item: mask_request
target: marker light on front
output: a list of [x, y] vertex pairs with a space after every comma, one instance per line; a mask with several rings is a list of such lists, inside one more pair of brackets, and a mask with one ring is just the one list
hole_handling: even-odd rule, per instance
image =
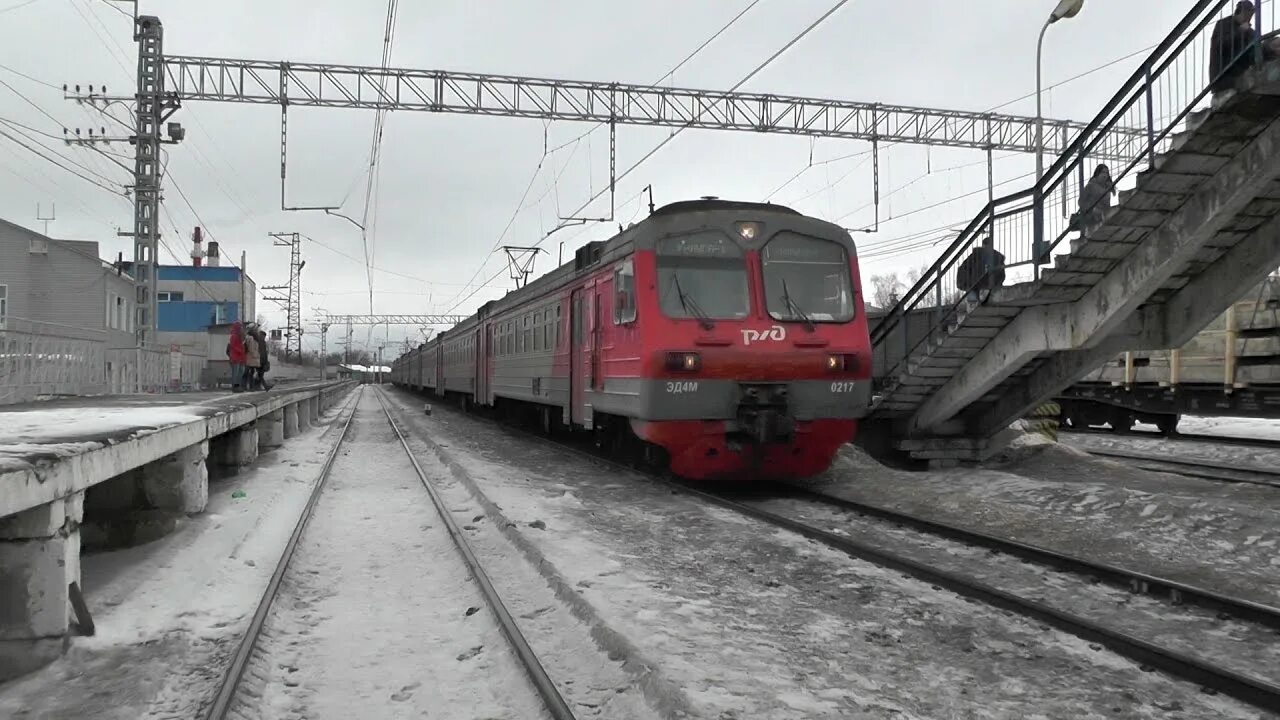
[[668, 353], [666, 357], [666, 367], [670, 370], [674, 370], [690, 372], [700, 369], [700, 356], [696, 353], [677, 353]]
[[741, 238], [748, 240], [753, 240], [759, 235], [760, 229], [759, 223], [753, 222], [739, 222], [736, 227]]

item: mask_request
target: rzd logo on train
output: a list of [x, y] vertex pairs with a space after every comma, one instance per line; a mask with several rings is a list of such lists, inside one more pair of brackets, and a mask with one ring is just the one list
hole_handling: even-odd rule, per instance
[[745, 345], [749, 346], [754, 342], [766, 341], [770, 340], [775, 341], [783, 341], [786, 337], [786, 332], [784, 326], [774, 325], [769, 329], [762, 332], [754, 329], [742, 329], [741, 331]]

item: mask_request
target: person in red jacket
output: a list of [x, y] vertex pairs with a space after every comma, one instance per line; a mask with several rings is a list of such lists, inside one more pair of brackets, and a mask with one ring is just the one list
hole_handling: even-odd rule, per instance
[[230, 337], [227, 347], [227, 355], [230, 363], [233, 392], [241, 392], [246, 368], [246, 351], [241, 323], [237, 321], [232, 324]]

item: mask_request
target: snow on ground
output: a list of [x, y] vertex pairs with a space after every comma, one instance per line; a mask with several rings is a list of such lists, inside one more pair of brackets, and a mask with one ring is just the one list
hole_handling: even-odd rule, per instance
[[421, 486], [371, 393], [364, 393], [358, 404], [355, 423], [295, 554], [248, 673], [243, 698], [260, 699], [261, 706], [242, 708], [247, 717], [292, 718], [544, 717], [540, 701], [508, 645], [425, 490]]
[[[266, 585], [335, 436], [313, 430], [262, 456], [253, 468], [227, 480], [210, 482], [210, 502], [205, 513], [182, 520], [177, 532], [139, 547], [82, 556], [82, 583], [98, 631], [94, 637], [75, 637], [68, 655], [42, 670], [0, 686], [0, 717], [21, 719], [83, 717], [107, 720], [198, 717], [199, 704], [208, 697]], [[334, 422], [336, 408], [321, 419], [326, 424]], [[246, 493], [241, 499], [231, 497], [236, 490]]]
[[1198, 434], [1208, 434], [1232, 437], [1273, 440], [1280, 441], [1280, 420], [1231, 417], [1205, 417], [1185, 415], [1180, 419], [1178, 428], [1180, 432]]
[[1252, 709], [1157, 675], [1080, 640], [959, 597], [681, 494], [640, 477], [566, 454], [556, 448], [450, 412], [424, 417], [414, 411], [421, 403], [398, 394], [418, 443], [426, 437], [458, 476], [482, 490], [510, 534], [520, 537], [550, 585], [576, 587], [580, 598], [574, 615], [594, 620], [597, 641], [612, 637], [624, 662], [648, 666], [651, 686], [677, 688], [693, 717], [723, 720], [753, 718], [1013, 718], [1148, 718], [1261, 717]]
[[1280, 603], [1280, 490], [1254, 485], [1214, 482], [1142, 470], [1088, 455], [1065, 444], [1048, 443], [1015, 448], [978, 469], [962, 468], [937, 472], [905, 472], [888, 469], [855, 448], [845, 448], [831, 471], [805, 485], [823, 492], [1134, 569], [1272, 605]]

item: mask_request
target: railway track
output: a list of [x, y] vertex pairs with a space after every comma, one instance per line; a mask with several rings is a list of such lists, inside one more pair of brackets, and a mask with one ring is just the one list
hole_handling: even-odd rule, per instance
[[[922, 560], [887, 543], [867, 542], [767, 508], [767, 504], [778, 499], [798, 499], [813, 504], [855, 513], [889, 524], [899, 524], [941, 541], [985, 549], [991, 554], [1041, 566], [1046, 573], [1068, 574], [1078, 586], [1101, 581], [1165, 599], [1174, 614], [1183, 603], [1219, 613], [1217, 620], [1235, 618], [1265, 627], [1269, 632], [1257, 633], [1261, 638], [1280, 631], [1280, 608], [1270, 607], [1136, 571], [1111, 566], [943, 524], [899, 512], [789, 488], [785, 492], [745, 498], [728, 493], [710, 491], [626, 464], [560, 439], [553, 439], [503, 423], [496, 423], [508, 431], [543, 442], [551, 441], [575, 454], [616, 469], [640, 473], [646, 477], [713, 504], [803, 536], [860, 559], [891, 568], [964, 596], [1032, 619], [1110, 649], [1151, 669], [1158, 669], [1174, 677], [1197, 684], [1209, 692], [1222, 693], [1271, 712], [1280, 712], [1280, 684], [1233, 669], [1193, 653], [1153, 642], [1099, 620], [1058, 607], [1042, 597], [1057, 594], [1055, 589], [1042, 587], [1040, 592], [1013, 592], [950, 567], [938, 558]], [[1166, 623], [1177, 628], [1184, 620], [1175, 616]]]
[[[419, 464], [379, 391], [374, 393], [389, 424], [459, 553], [520, 664], [553, 720], [575, 720], [573, 713], [553, 683], [509, 612], [444, 501]], [[330, 475], [335, 461], [348, 436], [363, 390], [362, 386], [344, 409], [345, 416], [336, 441], [326, 456], [310, 496], [283, 551], [267, 587], [226, 671], [217, 693], [205, 716], [206, 720], [221, 720], [232, 717], [245, 675], [292, 559]]]
[[1222, 463], [1196, 459], [1163, 457], [1148, 454], [1097, 449], [1083, 449], [1093, 456], [1119, 460], [1138, 468], [1151, 471], [1170, 473], [1187, 477], [1233, 483], [1252, 484], [1280, 488], [1280, 471], [1274, 469], [1258, 467], [1240, 468], [1224, 467]]

